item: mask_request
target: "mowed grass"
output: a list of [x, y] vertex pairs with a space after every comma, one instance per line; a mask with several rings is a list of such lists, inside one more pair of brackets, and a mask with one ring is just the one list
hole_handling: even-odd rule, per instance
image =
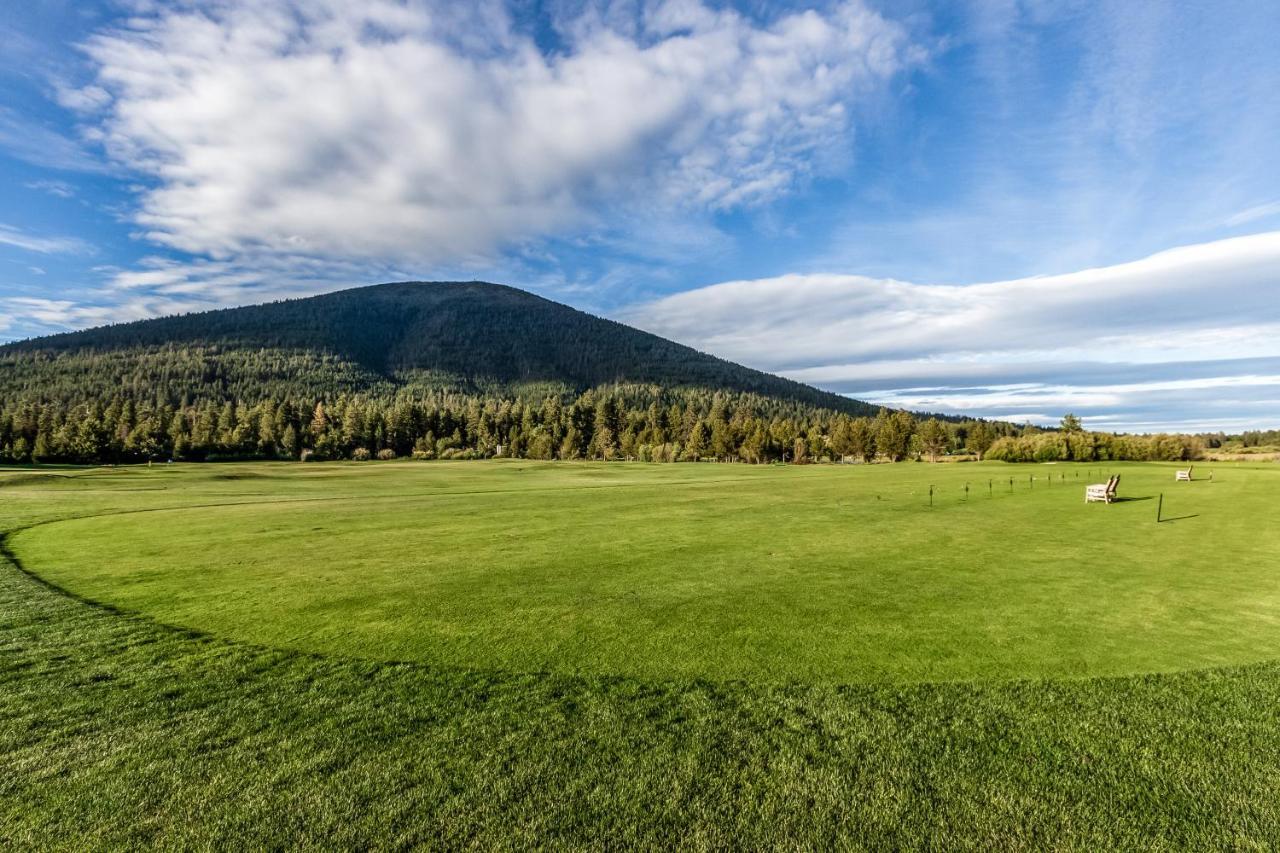
[[[163, 491], [122, 492], [111, 512], [34, 526], [10, 536], [8, 546], [29, 571], [75, 595], [191, 629], [271, 647], [474, 670], [813, 683], [1065, 677], [1175, 670], [1280, 658], [1280, 523], [1280, 469], [1233, 467], [1214, 469], [1214, 479], [1174, 485], [1173, 466], [1071, 466], [935, 465], [774, 467], [497, 463], [151, 468], [92, 475], [85, 487]], [[1122, 474], [1121, 502], [1108, 506], [1082, 502], [1083, 486], [1111, 471]], [[1156, 524], [1157, 497], [1164, 492], [1167, 522]], [[79, 488], [66, 492], [72, 514]]]
[[[0, 471], [0, 741], [0, 847], [495, 847], [1078, 848], [1275, 848], [1280, 832], [1280, 665], [1268, 663], [1111, 677], [1079, 677], [1111, 666], [1134, 672], [1266, 655], [1277, 559], [1275, 468], [1217, 466], [1214, 483], [1172, 486], [1172, 467], [1123, 466], [1122, 496], [1164, 492], [1170, 522], [1156, 526], [1154, 500], [1084, 508], [1078, 487], [1021, 482], [1002, 498], [977, 494], [982, 476], [1074, 475], [1071, 467], [901, 466], [867, 469], [753, 469], [731, 466], [464, 465], [211, 466], [196, 468]], [[961, 568], [956, 549], [995, 540], [985, 569], [1012, 580], [1021, 566], [1060, 588], [1059, 621], [1090, 620], [1164, 651], [1089, 641], [1090, 657], [1071, 655], [1068, 636], [1012, 654], [971, 651], [986, 664], [931, 683], [925, 667], [881, 663], [845, 670], [785, 663], [791, 639], [716, 677], [688, 668], [690, 643], [671, 638], [668, 664], [637, 640], [639, 666], [597, 653], [541, 671], [500, 642], [449, 641], [434, 599], [468, 585], [413, 582], [417, 625], [429, 626], [411, 662], [375, 643], [406, 629], [390, 606], [382, 630], [353, 625], [349, 644], [337, 640], [337, 620], [391, 594], [393, 567], [375, 568], [394, 515], [439, 520], [438, 507], [452, 500], [475, 508], [472, 547], [503, 553], [489, 499], [549, 511], [575, 490], [583, 528], [675, 548], [696, 541], [696, 525], [671, 525], [670, 518], [732, 518], [744, 506], [775, 522], [843, 529], [841, 511], [859, 514], [850, 542], [892, 528], [901, 548], [929, 549], [936, 560]], [[790, 555], [789, 582], [720, 587], [759, 603], [745, 623], [751, 636], [788, 636], [780, 590], [813, 584], [822, 591], [789, 612], [812, 623], [838, 585], [798, 564], [806, 552], [833, 560], [839, 545], [776, 529], [792, 552], [748, 534], [746, 520], [707, 549], [767, 548]], [[260, 529], [287, 522], [294, 570], [263, 582], [264, 568], [239, 571], [256, 593], [237, 597], [232, 574], [190, 572], [162, 587], [155, 577], [232, 546], [247, 567], [267, 545]], [[970, 643], [963, 630], [991, 631], [967, 585], [982, 584], [980, 567], [930, 593], [923, 559], [903, 593], [936, 611], [957, 598], [944, 643]], [[519, 636], [542, 618], [519, 611], [501, 619], [495, 590], [469, 602], [484, 637]], [[594, 514], [651, 498], [668, 517], [668, 536], [633, 533]], [[471, 572], [492, 588], [548, 579], [526, 529], [526, 552], [503, 573]], [[632, 610], [579, 592], [582, 606], [639, 636], [657, 597]], [[360, 531], [361, 546], [335, 552], [322, 522], [274, 515], [292, 502]], [[1040, 607], [1029, 588], [1015, 583], [986, 605], [1031, 624]], [[317, 580], [356, 559], [368, 568], [370, 590], [350, 579], [345, 604]], [[104, 572], [84, 533], [123, 554], [136, 536], [140, 563]], [[298, 634], [299, 617], [253, 601], [307, 595], [315, 628]], [[1058, 524], [1082, 534], [1053, 562], [1047, 542]], [[216, 611], [212, 622], [184, 627], [188, 595]], [[417, 552], [400, 567], [436, 566], [425, 521]], [[725, 625], [700, 588], [693, 584], [680, 600]], [[212, 512], [225, 513], [222, 544], [195, 535]], [[1105, 606], [1108, 594], [1148, 603], [1138, 619]], [[574, 646], [552, 636], [536, 645], [538, 661]], [[715, 557], [683, 567], [714, 586]], [[552, 585], [559, 599], [585, 587], [566, 574]], [[1132, 555], [1128, 574], [1107, 562], [1117, 547]], [[1167, 612], [1181, 612], [1197, 626], [1174, 633]], [[730, 661], [731, 643], [709, 647], [706, 661]], [[1072, 561], [1096, 567], [1099, 596]], [[720, 515], [690, 492], [714, 490]], [[272, 626], [227, 616], [246, 607]], [[1254, 649], [1218, 633], [1247, 632]], [[601, 542], [566, 554], [610, 553]], [[884, 631], [884, 649], [907, 649]], [[594, 615], [575, 630], [600, 631]], [[929, 482], [940, 487], [930, 511]]]

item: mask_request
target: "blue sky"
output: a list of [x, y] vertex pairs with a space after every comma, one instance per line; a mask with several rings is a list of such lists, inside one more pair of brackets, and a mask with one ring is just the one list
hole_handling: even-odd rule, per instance
[[0, 10], [0, 340], [140, 317], [300, 295], [386, 280], [478, 278], [513, 284], [749, 364], [859, 397], [923, 409], [1049, 422], [1076, 410], [1095, 428], [1146, 430], [1280, 426], [1280, 50], [1280, 6], [1273, 2], [835, 2], [801, 5], [676, 2], [359, 3], [270, 0], [45, 2]]

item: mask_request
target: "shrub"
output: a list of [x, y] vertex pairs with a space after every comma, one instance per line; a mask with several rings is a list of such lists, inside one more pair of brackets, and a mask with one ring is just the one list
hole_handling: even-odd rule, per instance
[[397, 458], [397, 455], [393, 449], [389, 448], [384, 448], [377, 452], [377, 459], [385, 461]]
[[373, 456], [368, 449], [363, 447], [359, 447], [352, 451], [351, 455], [351, 459], [355, 461], [368, 461]]

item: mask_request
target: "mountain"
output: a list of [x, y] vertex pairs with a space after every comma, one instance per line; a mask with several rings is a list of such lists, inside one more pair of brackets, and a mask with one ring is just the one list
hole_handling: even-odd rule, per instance
[[603, 385], [655, 385], [667, 389], [704, 389], [755, 395], [790, 404], [855, 415], [874, 414], [871, 405], [732, 363], [617, 322], [597, 317], [515, 288], [482, 282], [401, 282], [351, 289], [320, 296], [127, 323], [0, 345], [0, 401], [33, 398], [73, 402], [120, 393], [177, 405], [183, 400], [281, 397], [320, 399], [344, 393], [393, 394], [400, 390], [512, 396], [551, 392], [576, 393]]

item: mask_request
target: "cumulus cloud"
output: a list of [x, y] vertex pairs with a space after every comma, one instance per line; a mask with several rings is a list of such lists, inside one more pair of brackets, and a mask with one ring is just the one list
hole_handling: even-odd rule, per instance
[[1227, 411], [1261, 422], [1280, 422], [1280, 254], [1280, 231], [1169, 250], [1131, 263], [1067, 274], [961, 286], [914, 283], [849, 275], [795, 275], [714, 285], [630, 308], [621, 319], [733, 360], [853, 395], [920, 409], [1051, 420], [1066, 409], [1082, 410], [1116, 425], [1147, 429], [1160, 417], [1166, 425], [1181, 423], [1176, 400], [1202, 424]]
[[461, 261], [545, 235], [588, 228], [603, 203], [623, 208], [724, 210], [766, 202], [788, 192], [847, 143], [859, 99], [921, 57], [902, 29], [854, 0], [762, 21], [688, 1], [650, 5], [629, 16], [604, 14], [594, 6], [561, 23], [560, 45], [544, 50], [501, 7], [385, 0], [362, 3], [227, 0], [216, 4], [178, 3], [146, 7], [125, 26], [93, 37], [83, 47], [98, 70], [90, 86], [62, 93], [62, 101], [94, 119], [98, 140], [115, 161], [151, 178], [135, 218], [149, 239], [179, 250], [222, 259], [251, 250], [324, 257]]

